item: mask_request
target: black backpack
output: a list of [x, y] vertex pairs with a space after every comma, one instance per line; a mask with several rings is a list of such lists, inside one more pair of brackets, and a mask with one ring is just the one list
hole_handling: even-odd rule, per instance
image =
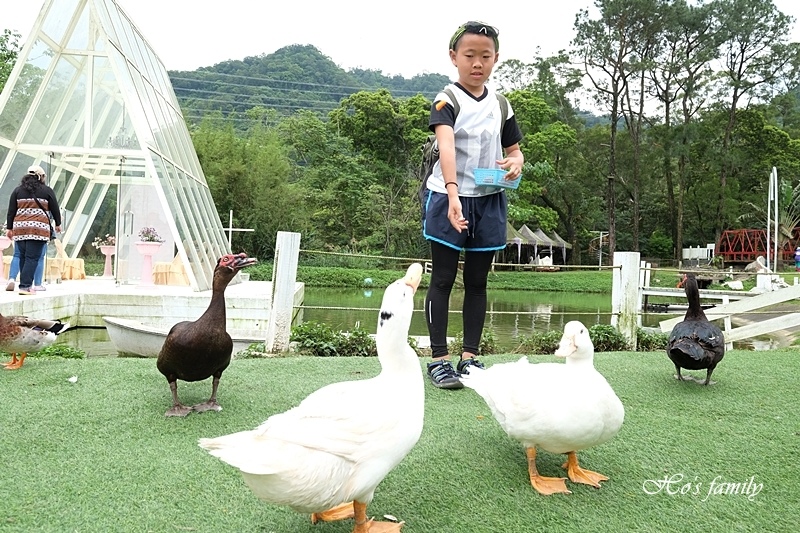
[[[426, 139], [422, 146], [422, 159], [418, 177], [421, 181], [421, 185], [418, 193], [421, 204], [424, 204], [425, 195], [427, 190], [427, 180], [431, 176], [435, 164], [439, 158], [439, 152], [435, 134], [430, 134]], [[501, 111], [501, 138], [504, 125], [508, 116], [508, 101], [505, 96], [495, 93], [499, 102]], [[460, 106], [454, 94], [450, 88], [446, 88], [442, 91], [447, 94], [453, 104], [454, 110], [454, 118], [458, 116], [460, 110]]]

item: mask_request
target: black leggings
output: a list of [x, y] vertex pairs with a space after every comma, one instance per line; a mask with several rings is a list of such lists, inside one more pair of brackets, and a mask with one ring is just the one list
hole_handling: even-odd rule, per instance
[[[433, 267], [432, 276], [425, 303], [425, 312], [429, 333], [433, 358], [448, 355], [447, 338], [449, 304], [451, 291], [456, 277], [460, 255], [459, 251], [431, 240], [431, 255]], [[463, 271], [464, 297], [462, 312], [463, 320], [463, 351], [477, 356], [486, 314], [487, 300], [486, 288], [488, 275], [495, 252], [488, 252], [466, 252]]]

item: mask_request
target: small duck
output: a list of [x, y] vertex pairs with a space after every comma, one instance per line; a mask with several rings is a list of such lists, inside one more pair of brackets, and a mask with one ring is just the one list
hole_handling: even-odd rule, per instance
[[[197, 320], [179, 322], [171, 328], [157, 357], [157, 368], [167, 379], [172, 395], [173, 405], [164, 416], [187, 416], [191, 411], [202, 412], [212, 410], [218, 411], [222, 409], [217, 400], [217, 391], [221, 375], [230, 364], [233, 348], [233, 342], [226, 330], [226, 309], [224, 292], [230, 282], [239, 270], [257, 263], [257, 259], [248, 257], [245, 253], [224, 255], [219, 259], [213, 275], [211, 300], [207, 309]], [[177, 393], [177, 379], [190, 382], [199, 381], [212, 377], [212, 394], [208, 401], [191, 407], [185, 406], [179, 401]]]
[[369, 379], [333, 383], [315, 391], [294, 408], [270, 417], [256, 429], [200, 440], [198, 445], [214, 456], [240, 470], [247, 485], [262, 500], [290, 507], [298, 512], [311, 514], [312, 523], [355, 517], [354, 533], [386, 533], [399, 531], [403, 523], [381, 522], [367, 519], [366, 510], [379, 483], [409, 453], [420, 437], [424, 418], [424, 385], [419, 357], [407, 342], [414, 306], [413, 298], [421, 278], [422, 266], [416, 263], [409, 267], [406, 276], [386, 288], [378, 317], [376, 343], [381, 369], [379, 375]]
[[24, 316], [4, 316], [0, 313], [0, 350], [11, 354], [11, 361], [3, 365], [6, 370], [16, 370], [22, 367], [27, 354], [39, 351], [54, 342], [59, 334], [67, 330], [70, 325], [59, 320], [51, 320], [31, 318]]
[[719, 327], [707, 319], [701, 306], [699, 289], [697, 281], [693, 274], [685, 274], [681, 284], [684, 288], [688, 302], [688, 309], [682, 322], [676, 324], [669, 336], [667, 348], [668, 356], [675, 366], [677, 374], [676, 379], [683, 381], [695, 378], [681, 375], [681, 368], [692, 370], [699, 370], [706, 369], [706, 377], [702, 384], [707, 385], [711, 383], [710, 379], [713, 371], [724, 356], [725, 350], [724, 334]]
[[531, 485], [541, 494], [570, 493], [563, 477], [545, 477], [540, 475], [536, 466], [536, 453], [537, 447], [552, 453], [567, 454], [568, 458], [565, 464], [570, 481], [600, 488], [600, 481], [608, 480], [607, 476], [579, 467], [577, 452], [606, 442], [618, 434], [624, 419], [624, 406], [604, 377], [593, 366], [594, 347], [587, 328], [579, 321], [566, 323], [563, 336], [554, 355], [566, 358], [566, 363], [545, 363], [531, 364], [525, 356], [515, 363], [496, 364], [486, 369], [470, 368], [470, 373], [461, 376], [462, 382], [483, 397], [495, 418], [510, 437], [522, 443], [526, 450]]

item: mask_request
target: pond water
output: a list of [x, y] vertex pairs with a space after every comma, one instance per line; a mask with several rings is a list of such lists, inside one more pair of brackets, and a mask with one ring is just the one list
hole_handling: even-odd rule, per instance
[[[611, 295], [604, 294], [497, 290], [490, 290], [486, 326], [494, 331], [500, 349], [511, 350], [516, 348], [521, 337], [552, 330], [561, 331], [566, 323], [572, 320], [579, 320], [588, 326], [611, 323]], [[302, 313], [302, 320], [329, 324], [334, 330], [349, 331], [357, 325], [369, 333], [374, 333], [383, 290], [307, 288]], [[58, 341], [83, 350], [90, 356], [115, 356], [116, 350], [104, 328], [78, 328], [66, 332], [58, 337]], [[451, 311], [448, 335], [455, 336], [462, 330], [460, 309], [463, 301], [463, 292], [455, 291], [451, 299]], [[416, 336], [427, 336], [427, 330], [422, 310], [424, 293], [416, 296], [416, 308], [409, 334]], [[738, 349], [766, 350], [780, 347], [776, 341], [767, 336], [734, 345]], [[659, 322], [677, 315], [651, 312], [642, 314], [642, 326], [657, 327]]]
[[[598, 324], [609, 324], [611, 320], [611, 294], [577, 293], [508, 290], [489, 290], [488, 295], [486, 327], [494, 331], [500, 349], [509, 350], [516, 348], [521, 337], [553, 330], [562, 331], [565, 324], [573, 320], [579, 320], [587, 326]], [[363, 329], [371, 333], [376, 331], [377, 313], [384, 290], [310, 288], [306, 290], [302, 320], [326, 323], [336, 330], [348, 331], [358, 324]], [[461, 308], [463, 301], [463, 291], [454, 291], [451, 297], [451, 311], [447, 335], [454, 336], [462, 331]], [[424, 294], [417, 294], [416, 308], [409, 334], [422, 336], [427, 335], [427, 329], [422, 311]], [[664, 313], [650, 312], [642, 314], [642, 326], [647, 327], [658, 327], [659, 322], [678, 315]], [[738, 349], [770, 349], [778, 347], [769, 337], [735, 345]]]

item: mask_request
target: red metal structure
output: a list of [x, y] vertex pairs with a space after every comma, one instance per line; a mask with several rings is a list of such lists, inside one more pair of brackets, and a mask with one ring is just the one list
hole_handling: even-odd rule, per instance
[[[737, 229], [724, 231], [716, 245], [715, 255], [721, 256], [726, 264], [747, 263], [755, 261], [758, 256], [768, 257], [766, 233], [764, 229]], [[794, 261], [794, 250], [799, 241], [800, 228], [795, 228], [793, 233], [794, 238], [785, 243], [780, 253], [780, 259], [786, 261]], [[771, 241], [770, 258], [774, 242]]]

